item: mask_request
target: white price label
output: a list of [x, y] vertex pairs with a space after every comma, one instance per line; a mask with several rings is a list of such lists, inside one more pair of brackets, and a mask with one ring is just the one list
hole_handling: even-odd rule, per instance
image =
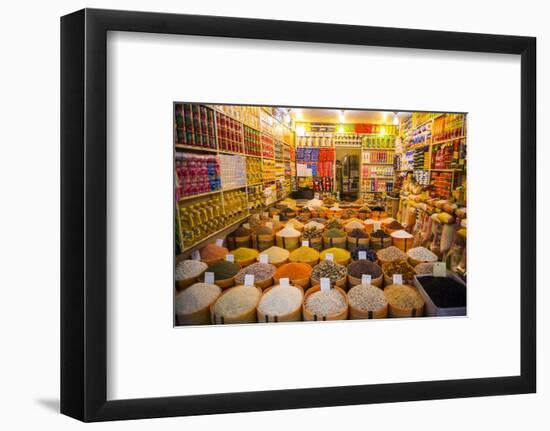
[[215, 245], [216, 244], [218, 246], [223, 246], [223, 239], [216, 239]]
[[315, 193], [314, 196], [314, 198], [315, 200], [319, 200], [319, 195], [320, 197], [319, 193]]
[[320, 281], [320, 289], [325, 292], [330, 291], [330, 279], [328, 278], [321, 278]]
[[243, 226], [245, 229], [250, 229], [250, 224], [248, 223], [244, 223]]
[[393, 284], [403, 284], [403, 279], [402, 274], [394, 274], [393, 277]]
[[252, 286], [254, 285], [254, 281], [255, 277], [254, 274], [246, 274], [245, 276], [244, 285], [247, 286]]
[[358, 255], [358, 259], [361, 260], [366, 260], [367, 258], [367, 256], [366, 251], [359, 251]]
[[252, 216], [255, 220], [259, 220], [260, 219], [260, 215], [256, 213], [257, 214], [253, 214]]
[[278, 215], [274, 215], [273, 218], [274, 221], [279, 222], [280, 220], [280, 216]]
[[374, 224], [374, 231], [377, 231], [381, 229], [381, 222], [377, 221], [376, 221], [372, 224]]
[[264, 263], [265, 264], [269, 263], [269, 256], [266, 254], [260, 254], [260, 255], [259, 259], [260, 263]]
[[370, 274], [362, 274], [362, 282], [361, 280], [362, 285], [363, 285], [367, 286], [371, 284], [371, 280], [372, 278]]
[[309, 242], [308, 240], [304, 240], [303, 242], [302, 240], [302, 247], [309, 247]]
[[326, 253], [325, 255], [325, 259], [328, 261], [333, 261], [334, 259], [334, 255], [331, 253]]
[[212, 272], [206, 272], [204, 278], [205, 283], [210, 284], [214, 284], [214, 273]]
[[285, 286], [285, 287], [290, 285], [289, 280], [289, 278], [281, 278], [279, 281], [280, 286]]
[[200, 252], [197, 250], [196, 250], [192, 252], [191, 258], [194, 260], [201, 260]]
[[265, 218], [267, 218], [269, 215], [269, 213], [267, 212], [262, 212], [262, 216]]
[[433, 265], [433, 276], [436, 277], [445, 277], [446, 275], [446, 266], [444, 262], [435, 262]]
[[272, 229], [273, 229], [273, 223], [271, 222], [266, 222], [265, 225], [267, 228]]
[[234, 262], [234, 255], [232, 254], [227, 254], [226, 257], [226, 261], [233, 262]]

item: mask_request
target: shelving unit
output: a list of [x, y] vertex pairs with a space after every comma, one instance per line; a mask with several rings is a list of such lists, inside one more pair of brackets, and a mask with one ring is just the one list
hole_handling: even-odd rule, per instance
[[[232, 227], [236, 226], [251, 215], [251, 203], [249, 199], [249, 191], [254, 187], [261, 186], [268, 187], [280, 180], [279, 194], [275, 194], [275, 198], [268, 201], [264, 197], [264, 204], [260, 207], [255, 206], [254, 210], [262, 210], [285, 198], [290, 192], [290, 181], [286, 182], [286, 178], [283, 174], [280, 179], [274, 178], [265, 179], [258, 181], [224, 189], [222, 183], [222, 188], [208, 192], [180, 197], [176, 203], [176, 214], [180, 253], [186, 253], [203, 244], [210, 239], [226, 231]], [[282, 147], [286, 146], [289, 152], [293, 145], [293, 132], [286, 126], [273, 117], [271, 121], [276, 121], [279, 127], [287, 127], [286, 142], [279, 140], [266, 130], [260, 130], [260, 119], [256, 125], [251, 122], [245, 123], [234, 115], [226, 111], [225, 106], [213, 105], [197, 105], [199, 114], [206, 111], [208, 120], [213, 119], [213, 128], [209, 125], [205, 129], [201, 122], [201, 130], [207, 130], [209, 146], [202, 146], [181, 144], [178, 139], [178, 128], [179, 124], [176, 120], [174, 126], [174, 147], [176, 151], [221, 155], [223, 154], [243, 156], [246, 164], [248, 157], [260, 159], [262, 168], [264, 164], [264, 159], [275, 161], [274, 157], [259, 155], [246, 154], [245, 148], [244, 125], [270, 138], [275, 146], [275, 142]], [[181, 221], [180, 205], [183, 201], [187, 205], [198, 204], [206, 198], [217, 195], [222, 208], [226, 209], [226, 193], [243, 190], [245, 195], [246, 207], [243, 211], [243, 216], [220, 229], [207, 235], [195, 242], [187, 246], [184, 242]], [[236, 133], [241, 139], [230, 141], [237, 146], [238, 152], [220, 148], [220, 140], [219, 122], [220, 115], [224, 115], [234, 121], [239, 128]], [[290, 158], [286, 159], [283, 151], [283, 158], [279, 161], [290, 163]], [[189, 104], [177, 103], [175, 105], [193, 106]], [[177, 171], [174, 177], [178, 182]], [[253, 120], [253, 116], [249, 116], [248, 120]], [[210, 147], [211, 142], [216, 147]], [[194, 129], [191, 133], [197, 133]]]

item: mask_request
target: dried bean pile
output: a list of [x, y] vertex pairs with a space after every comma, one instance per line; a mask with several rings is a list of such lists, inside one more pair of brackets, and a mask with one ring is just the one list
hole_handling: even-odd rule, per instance
[[336, 282], [336, 281], [340, 280], [346, 276], [347, 272], [346, 267], [331, 261], [324, 260], [314, 267], [312, 272], [311, 277], [316, 280], [320, 280], [322, 278], [329, 278], [332, 284]]
[[254, 275], [256, 281], [263, 281], [271, 278], [276, 270], [276, 268], [274, 265], [262, 263], [255, 263], [240, 270], [235, 277], [235, 284], [243, 284], [245, 279], [245, 275], [249, 274]]

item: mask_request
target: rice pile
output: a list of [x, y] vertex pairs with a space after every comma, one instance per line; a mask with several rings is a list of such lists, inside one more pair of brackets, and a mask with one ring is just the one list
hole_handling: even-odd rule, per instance
[[208, 268], [207, 264], [197, 260], [183, 260], [176, 265], [175, 276], [176, 280], [185, 280], [190, 278], [197, 277]]
[[230, 289], [215, 302], [212, 308], [213, 313], [217, 316], [222, 316], [226, 318], [235, 318], [248, 311], [255, 308], [260, 298], [260, 292], [255, 286], [238, 286], [238, 287]]
[[324, 291], [320, 290], [308, 296], [304, 305], [307, 310], [314, 315], [323, 316], [331, 315], [343, 311], [346, 307], [346, 301], [342, 294], [337, 289], [331, 289], [328, 291]]
[[264, 315], [273, 316], [280, 316], [288, 314], [294, 311], [301, 306], [302, 300], [302, 292], [297, 288], [293, 286], [276, 286], [263, 295], [258, 306], [258, 311]]
[[378, 310], [386, 306], [387, 302], [383, 291], [377, 287], [372, 285], [367, 286], [361, 285], [357, 285], [349, 290], [348, 297], [350, 305], [359, 310], [364, 311], [371, 311]]
[[222, 290], [216, 285], [204, 283], [195, 283], [176, 295], [175, 302], [176, 314], [181, 315], [187, 315], [198, 311], [212, 304], [220, 295]]

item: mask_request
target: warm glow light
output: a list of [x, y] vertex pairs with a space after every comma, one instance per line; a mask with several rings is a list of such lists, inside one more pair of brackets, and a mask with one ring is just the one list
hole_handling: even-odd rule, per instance
[[296, 127], [296, 132], [297, 136], [305, 136], [305, 128], [303, 124], [297, 124]]
[[393, 125], [398, 125], [399, 123], [399, 119], [397, 115], [397, 113], [395, 113], [393, 119]]
[[344, 110], [341, 110], [339, 113], [339, 122], [341, 123], [345, 123], [345, 114]]
[[381, 127], [380, 130], [380, 135], [385, 135], [386, 133], [386, 129], [385, 127]]
[[340, 124], [338, 129], [338, 133], [345, 133], [344, 126], [341, 124]]
[[292, 109], [291, 111], [294, 115], [294, 119], [297, 121], [303, 121], [303, 114], [301, 110], [299, 109]]

